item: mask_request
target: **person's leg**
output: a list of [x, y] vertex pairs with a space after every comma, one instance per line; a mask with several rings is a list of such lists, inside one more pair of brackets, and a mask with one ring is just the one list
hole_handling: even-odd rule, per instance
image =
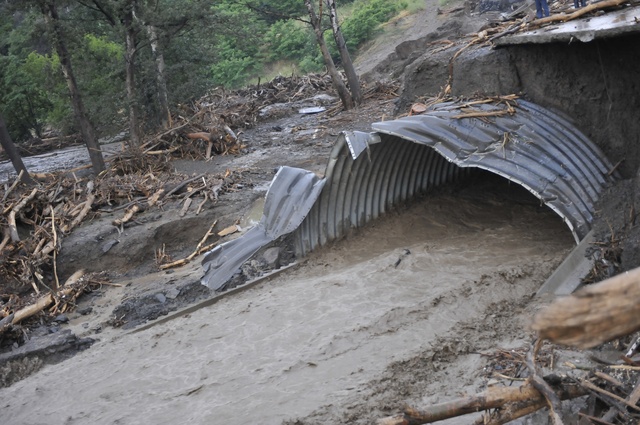
[[543, 12], [545, 17], [548, 17], [550, 14], [548, 6], [547, 0], [541, 0]]

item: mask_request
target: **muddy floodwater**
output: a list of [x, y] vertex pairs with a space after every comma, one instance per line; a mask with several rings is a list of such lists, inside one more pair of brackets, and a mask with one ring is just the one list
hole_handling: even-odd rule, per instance
[[[518, 187], [493, 180], [463, 189], [435, 194], [401, 211], [393, 212], [348, 239], [313, 254], [298, 266], [209, 307], [140, 332], [125, 334], [113, 329], [97, 335], [100, 341], [71, 360], [47, 367], [8, 388], [0, 389], [0, 423], [14, 424], [279, 424], [288, 419], [303, 418], [322, 408], [340, 410], [348, 403], [371, 395], [369, 384], [390, 370], [388, 365], [412, 358], [434, 344], [436, 338], [452, 334], [463, 335], [470, 347], [482, 348], [481, 340], [494, 345], [527, 337], [524, 320], [509, 309], [526, 302], [573, 246], [573, 238], [561, 219]], [[454, 395], [468, 382], [452, 371], [438, 386], [441, 395]], [[467, 354], [468, 367], [481, 365], [481, 355]]]
[[[65, 170], [69, 170], [75, 168], [90, 165], [90, 160], [87, 147], [83, 145], [73, 146], [37, 155], [22, 158], [23, 162], [30, 173], [46, 173]], [[17, 174], [11, 162], [7, 161], [0, 161], [0, 183], [5, 182]], [[100, 145], [104, 157], [108, 158], [117, 153], [122, 151], [122, 143], [110, 143]]]

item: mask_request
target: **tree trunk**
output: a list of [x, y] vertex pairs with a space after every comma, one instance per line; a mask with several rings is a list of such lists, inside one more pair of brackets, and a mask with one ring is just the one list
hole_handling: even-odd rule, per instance
[[34, 182], [28, 172], [8, 132], [3, 116], [0, 113], [0, 144], [9, 157], [18, 175], [22, 172], [21, 182], [28, 184], [33, 184]]
[[160, 112], [160, 119], [163, 130], [169, 128], [171, 124], [171, 118], [168, 100], [168, 93], [166, 81], [164, 56], [159, 46], [158, 38], [156, 28], [152, 25], [146, 25], [146, 29], [148, 34], [153, 57], [156, 65], [157, 90]]
[[126, 49], [125, 56], [126, 78], [126, 87], [129, 112], [130, 142], [131, 146], [141, 146], [138, 125], [138, 119], [136, 107], [135, 74], [136, 33], [134, 25], [134, 6], [135, 0], [128, 0], [126, 6], [124, 18], [124, 23], [126, 34]]
[[319, 0], [319, 13], [317, 16], [310, 0], [304, 0], [308, 11], [313, 29], [316, 36], [316, 40], [318, 44], [322, 54], [324, 62], [331, 77], [333, 85], [341, 100], [343, 105], [346, 110], [352, 109], [354, 105], [353, 101], [349, 92], [337, 70], [329, 52], [323, 37], [323, 33], [321, 24], [322, 10], [322, 0]]
[[342, 64], [346, 74], [349, 87], [354, 104], [359, 105], [362, 101], [362, 95], [360, 87], [360, 83], [354, 67], [343, 36], [339, 24], [335, 0], [326, 0], [326, 3], [329, 8], [332, 27], [334, 38], [341, 58]]
[[55, 0], [49, 0], [40, 3], [43, 14], [50, 27], [52, 37], [52, 41], [59, 58], [63, 73], [69, 89], [75, 119], [80, 128], [81, 133], [87, 147], [93, 168], [94, 172], [97, 174], [105, 170], [105, 164], [97, 138], [94, 129], [89, 120], [79, 91], [71, 63], [71, 57], [67, 49], [59, 22], [59, 18], [56, 7]]
[[556, 299], [553, 303], [537, 314], [531, 327], [536, 331], [540, 337], [548, 339], [555, 343], [577, 347], [583, 349], [593, 347], [615, 338], [633, 333], [640, 330], [640, 267], [592, 285], [588, 285], [569, 296]]

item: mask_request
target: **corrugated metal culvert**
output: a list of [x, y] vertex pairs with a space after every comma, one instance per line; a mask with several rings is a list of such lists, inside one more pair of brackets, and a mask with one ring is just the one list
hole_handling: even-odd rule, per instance
[[[499, 175], [523, 186], [562, 217], [578, 242], [590, 231], [595, 204], [605, 187], [614, 179], [611, 175], [613, 167], [600, 150], [581, 133], [567, 118], [526, 101], [510, 99], [502, 103], [451, 102], [434, 105], [425, 114], [372, 124], [373, 132], [343, 132], [331, 153], [322, 184], [307, 175], [308, 184], [290, 185], [306, 171], [289, 168], [274, 180], [267, 196], [267, 205], [260, 225], [271, 235], [280, 235], [294, 231], [297, 255], [304, 256], [312, 250], [338, 238], [380, 216], [398, 204], [424, 193], [437, 186], [455, 181], [474, 168], [482, 169]], [[202, 283], [220, 281], [211, 277], [214, 261], [218, 266], [227, 260], [217, 256], [225, 251], [224, 244], [202, 262], [207, 273]], [[255, 242], [247, 243], [247, 253], [241, 253], [241, 238], [233, 242], [236, 259], [246, 259], [258, 249]], [[279, 206], [305, 205], [295, 215], [295, 226], [285, 220]], [[235, 270], [243, 263], [225, 264], [223, 269]], [[279, 180], [287, 184], [279, 187]], [[273, 238], [258, 237], [263, 241]]]

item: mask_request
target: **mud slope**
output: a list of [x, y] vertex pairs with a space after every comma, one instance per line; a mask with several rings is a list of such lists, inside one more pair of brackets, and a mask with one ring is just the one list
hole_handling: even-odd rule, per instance
[[[211, 424], [279, 424], [284, 420], [311, 415], [313, 423], [367, 423], [408, 397], [421, 398], [428, 382], [420, 368], [399, 367], [397, 361], [415, 362], [423, 351], [442, 346], [442, 336], [447, 336], [450, 353], [467, 354], [438, 385], [439, 395], [451, 395], [474, 384], [474, 373], [461, 373], [459, 368], [474, 369], [483, 361], [474, 351], [497, 345], [501, 339], [510, 340], [527, 337], [520, 315], [536, 289], [572, 246], [572, 237], [559, 218], [518, 187], [494, 180], [456, 192], [435, 194], [401, 213], [392, 213], [350, 239], [309, 257], [306, 263], [267, 282], [184, 317], [132, 334], [103, 334], [103, 340], [70, 361], [43, 368], [39, 373], [0, 391], [3, 424], [45, 423], [88, 424], [178, 423]], [[370, 390], [382, 375], [404, 383], [403, 389]], [[428, 361], [435, 370], [445, 365], [436, 355]], [[349, 420], [349, 411], [358, 413]]]

